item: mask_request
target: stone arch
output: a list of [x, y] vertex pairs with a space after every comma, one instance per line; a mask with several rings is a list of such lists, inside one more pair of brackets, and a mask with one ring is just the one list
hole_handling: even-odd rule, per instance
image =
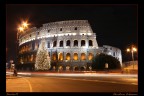
[[36, 54], [34, 54], [33, 61], [37, 60], [36, 59]]
[[86, 54], [85, 53], [81, 53], [81, 60], [86, 60]]
[[59, 44], [59, 47], [63, 47], [63, 40], [61, 40]]
[[27, 60], [29, 63], [30, 59], [30, 55], [27, 55]]
[[68, 53], [66, 55], [66, 60], [71, 60], [71, 55], [72, 54]]
[[50, 42], [48, 40], [47, 44], [47, 48], [50, 48]]
[[80, 69], [82, 71], [83, 71], [87, 68], [85, 66], [81, 66]]
[[89, 46], [93, 46], [93, 41], [91, 40], [89, 40]]
[[85, 40], [81, 40], [81, 46], [85, 46]]
[[74, 66], [73, 69], [73, 71], [78, 71], [79, 69], [79, 67], [78, 66]]
[[59, 71], [62, 71], [63, 70], [63, 66], [61, 64], [58, 68]]
[[59, 53], [58, 58], [59, 61], [62, 61], [63, 59], [63, 53]]
[[70, 66], [68, 64], [66, 67], [66, 71], [69, 71], [70, 70]]
[[34, 54], [31, 54], [30, 61], [33, 61], [34, 56], [32, 55]]
[[54, 72], [56, 70], [56, 66], [53, 66], [52, 69]]
[[89, 53], [88, 58], [88, 60], [92, 60], [94, 56], [93, 53]]
[[92, 66], [90, 66], [87, 68], [91, 71], [92, 70]]
[[28, 49], [28, 45], [25, 46], [25, 50], [27, 53]]
[[54, 60], [55, 61], [57, 56], [56, 55], [58, 54], [54, 53], [52, 55], [52, 60]]
[[78, 60], [78, 53], [74, 53], [73, 56], [73, 60]]
[[78, 46], [78, 40], [74, 40], [74, 45], [72, 46]]
[[22, 55], [20, 58], [20, 63], [22, 63], [24, 61]]
[[57, 41], [53, 41], [53, 47], [57, 47], [56, 46]]
[[66, 42], [66, 46], [70, 46], [70, 40], [67, 40]]

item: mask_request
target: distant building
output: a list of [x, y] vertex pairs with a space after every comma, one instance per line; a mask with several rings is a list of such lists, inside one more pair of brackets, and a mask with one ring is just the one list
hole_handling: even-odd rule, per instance
[[111, 55], [118, 59], [122, 65], [122, 59], [121, 50], [117, 48], [111, 46], [105, 45], [102, 46], [104, 47], [99, 47], [96, 39], [96, 35], [93, 31], [88, 21], [86, 20], [70, 20], [68, 21], [62, 21], [54, 22], [43, 24], [43, 26], [39, 28], [34, 27], [22, 33], [19, 33], [18, 37], [19, 43], [19, 55], [18, 57], [19, 65], [23, 64], [24, 66], [25, 64], [34, 65], [35, 63], [37, 50], [42, 39], [45, 38], [47, 42], [47, 49], [49, 53], [51, 59], [51, 63], [52, 69], [71, 70], [84, 70], [89, 69], [92, 63], [92, 58], [98, 54], [100, 53], [104, 53], [110, 55]]

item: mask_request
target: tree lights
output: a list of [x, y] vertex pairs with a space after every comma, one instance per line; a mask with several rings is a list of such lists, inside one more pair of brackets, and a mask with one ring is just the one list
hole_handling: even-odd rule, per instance
[[35, 70], [49, 70], [50, 68], [51, 67], [49, 54], [47, 48], [46, 49], [47, 44], [45, 39], [44, 38], [41, 42], [41, 43], [38, 49], [36, 57]]

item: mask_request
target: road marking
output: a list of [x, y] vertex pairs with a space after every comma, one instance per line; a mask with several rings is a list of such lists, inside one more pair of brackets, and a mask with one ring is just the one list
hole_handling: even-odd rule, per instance
[[[80, 80], [87, 81], [99, 82], [112, 83], [122, 84], [131, 85], [138, 85], [135, 83], [124, 83], [112, 81], [106, 81], [94, 80], [81, 79], [77, 79], [69, 78], [58, 78], [60, 79], [65, 79], [74, 80], [78, 80], [82, 81]], [[58, 77], [50, 77], [52, 78], [56, 78]]]
[[23, 78], [25, 81], [26, 79], [27, 84], [28, 83], [30, 90], [31, 93], [32, 91], [32, 87], [30, 83], [27, 79]]
[[136, 83], [130, 83], [134, 85], [139, 85]]
[[19, 77], [28, 78], [32, 78], [31, 77], [21, 76], [16, 76]]
[[21, 76], [16, 76], [19, 77], [23, 77]]

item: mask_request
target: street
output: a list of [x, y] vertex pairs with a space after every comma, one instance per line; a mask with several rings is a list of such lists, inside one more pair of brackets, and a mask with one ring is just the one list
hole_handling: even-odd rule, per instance
[[75, 76], [74, 75], [66, 76], [56, 76], [52, 75], [46, 76], [28, 76], [20, 75], [17, 77], [7, 77], [6, 82], [6, 92], [138, 92], [138, 81], [136, 77], [121, 76], [117, 77], [109, 75], [107, 76], [103, 76], [103, 74], [102, 74], [95, 77]]

